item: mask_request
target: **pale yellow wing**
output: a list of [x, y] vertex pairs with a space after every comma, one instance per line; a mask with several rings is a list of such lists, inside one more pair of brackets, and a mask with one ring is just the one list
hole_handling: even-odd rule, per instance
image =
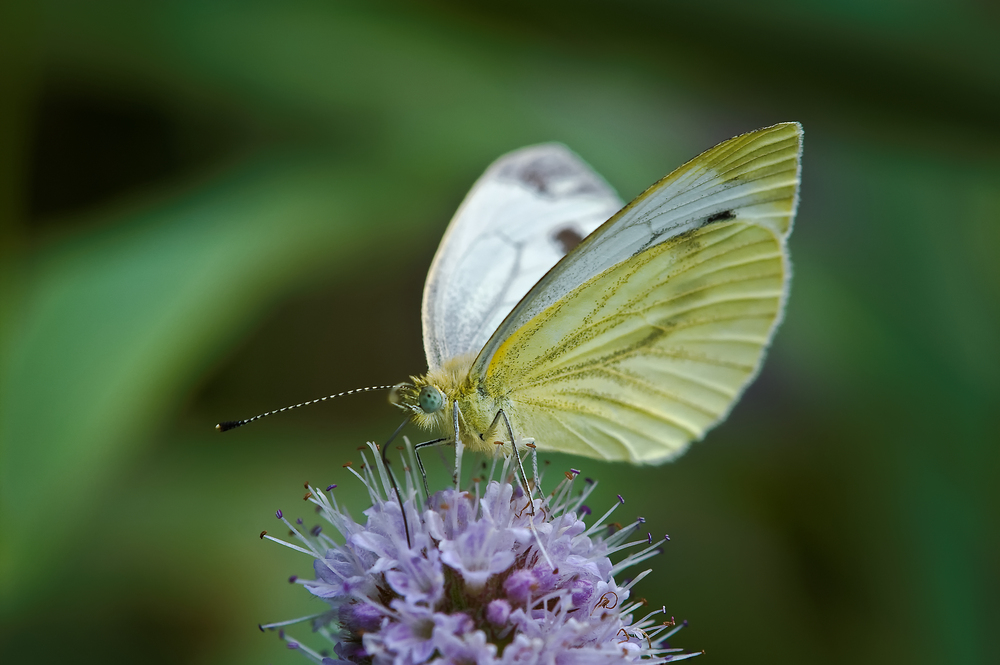
[[[534, 437], [540, 448], [640, 463], [659, 463], [676, 455], [723, 418], [757, 371], [783, 309], [789, 274], [785, 241], [794, 211], [797, 187], [800, 128], [787, 125], [760, 131], [739, 137], [710, 150], [658, 183], [597, 231], [563, 261], [575, 258], [576, 267], [595, 262], [576, 252], [594, 252], [615, 242], [602, 240], [602, 233], [629, 237], [645, 227], [647, 238], [636, 251], [569, 289], [497, 342], [484, 372], [477, 373], [481, 353], [471, 376], [492, 401], [510, 415], [518, 435]], [[679, 232], [655, 234], [655, 218], [672, 213], [681, 220]], [[676, 211], [686, 206], [696, 213], [697, 225], [684, 220]], [[703, 218], [706, 200], [726, 207]], [[560, 264], [549, 273], [549, 289], [560, 281]], [[518, 309], [529, 307], [533, 289], [507, 320], [517, 317]], [[664, 198], [658, 189], [675, 188], [673, 196]], [[645, 204], [659, 199], [658, 207]]]
[[473, 377], [484, 376], [496, 350], [513, 332], [587, 280], [647, 249], [678, 235], [715, 221], [736, 218], [764, 226], [783, 238], [789, 233], [797, 201], [802, 130], [798, 123], [781, 123], [730, 139], [708, 150], [658, 181], [589, 235], [540, 279], [506, 317], [478, 354], [473, 369]]

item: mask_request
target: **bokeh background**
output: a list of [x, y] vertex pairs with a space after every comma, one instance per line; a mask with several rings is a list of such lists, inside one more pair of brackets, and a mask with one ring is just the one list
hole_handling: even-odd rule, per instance
[[553, 468], [576, 466], [602, 481], [595, 507], [625, 494], [624, 519], [638, 514], [673, 539], [638, 592], [690, 624], [677, 641], [715, 663], [996, 663], [1000, 591], [1000, 4], [971, 0], [800, 3], [780, 0], [504, 2], [91, 2], [8, 2], [0, 5], [0, 359], [0, 492], [0, 659], [5, 663], [301, 663], [256, 624], [307, 614], [317, 606], [285, 577], [310, 572], [306, 558], [256, 538], [278, 506], [295, 515], [303, 481], [340, 484], [349, 504], [363, 501], [341, 466], [366, 439], [384, 439], [399, 419], [380, 393], [318, 406], [219, 437], [213, 424], [353, 387], [396, 382], [424, 370], [418, 305], [426, 269], [449, 218], [476, 177], [499, 154], [535, 141], [565, 141], [628, 199], [682, 162], [723, 139], [779, 121], [798, 120], [806, 127], [802, 202], [791, 246], [796, 271], [788, 314], [762, 375], [727, 421], [676, 463], [649, 469], [553, 457]]

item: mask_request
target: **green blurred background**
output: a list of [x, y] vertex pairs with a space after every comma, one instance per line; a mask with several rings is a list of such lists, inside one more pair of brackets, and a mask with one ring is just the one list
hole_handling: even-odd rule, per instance
[[535, 141], [565, 141], [629, 199], [680, 163], [731, 135], [792, 119], [806, 127], [802, 202], [791, 244], [795, 273], [789, 310], [763, 373], [727, 422], [673, 465], [644, 469], [556, 457], [554, 467], [578, 466], [602, 482], [595, 508], [625, 493], [624, 519], [639, 514], [673, 539], [638, 593], [692, 623], [677, 640], [715, 663], [997, 663], [1000, 575], [1000, 7], [985, 1], [795, 3], [783, 1], [615, 2], [116, 2], [0, 3], [0, 359], [0, 501], [0, 659], [5, 663], [304, 663], [255, 624], [310, 613], [317, 605], [284, 578], [311, 570], [306, 558], [256, 538], [279, 506], [294, 515], [303, 482], [340, 483], [351, 506], [363, 501], [341, 464], [367, 439], [384, 439], [399, 419], [380, 393], [315, 407], [219, 437], [213, 424], [341, 390], [398, 381], [424, 370], [418, 311], [424, 275], [447, 221], [476, 177], [499, 154]]

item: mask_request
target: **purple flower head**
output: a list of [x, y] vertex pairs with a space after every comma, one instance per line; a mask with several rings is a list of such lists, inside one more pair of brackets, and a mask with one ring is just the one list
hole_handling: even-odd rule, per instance
[[[657, 554], [662, 544], [645, 537], [632, 538], [644, 519], [609, 531], [607, 520], [622, 503], [621, 497], [602, 518], [587, 525], [582, 519], [591, 513], [583, 504], [597, 486], [591, 480], [579, 491], [573, 486], [579, 471], [571, 470], [549, 495], [541, 493], [541, 476], [529, 484], [529, 493], [517, 481], [517, 461], [497, 455], [487, 479], [476, 479], [468, 491], [450, 487], [425, 498], [417, 489], [421, 481], [411, 473], [413, 449], [399, 467], [405, 499], [401, 508], [375, 446], [370, 445], [374, 463], [365, 458], [360, 472], [348, 468], [367, 488], [372, 503], [360, 525], [339, 507], [332, 493], [310, 488], [308, 499], [339, 536], [336, 540], [317, 527], [306, 532], [279, 515], [299, 543], [295, 544], [264, 535], [314, 558], [315, 580], [294, 580], [327, 604], [326, 612], [262, 626], [267, 630], [309, 620], [316, 635], [331, 642], [323, 653], [280, 633], [290, 646], [317, 664], [330, 663], [329, 650], [341, 661], [379, 665], [474, 663], [481, 665], [553, 663], [558, 664], [666, 663], [698, 655], [667, 646], [666, 640], [683, 626], [666, 620], [666, 608], [640, 613], [646, 601], [630, 601], [631, 587], [651, 571], [647, 570], [626, 583], [615, 582], [618, 573]], [[632, 548], [639, 548], [615, 563], [608, 557]]]

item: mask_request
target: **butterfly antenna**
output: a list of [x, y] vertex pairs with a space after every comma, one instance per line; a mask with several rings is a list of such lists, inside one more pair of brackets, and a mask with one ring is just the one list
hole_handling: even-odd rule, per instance
[[385, 385], [383, 386], [376, 386], [354, 389], [278, 409], [263, 413], [248, 419], [233, 421], [225, 421], [216, 425], [216, 429], [221, 432], [228, 431], [248, 424], [266, 417], [299, 408], [315, 404], [343, 396], [380, 390], [387, 390], [395, 388], [395, 385]]

